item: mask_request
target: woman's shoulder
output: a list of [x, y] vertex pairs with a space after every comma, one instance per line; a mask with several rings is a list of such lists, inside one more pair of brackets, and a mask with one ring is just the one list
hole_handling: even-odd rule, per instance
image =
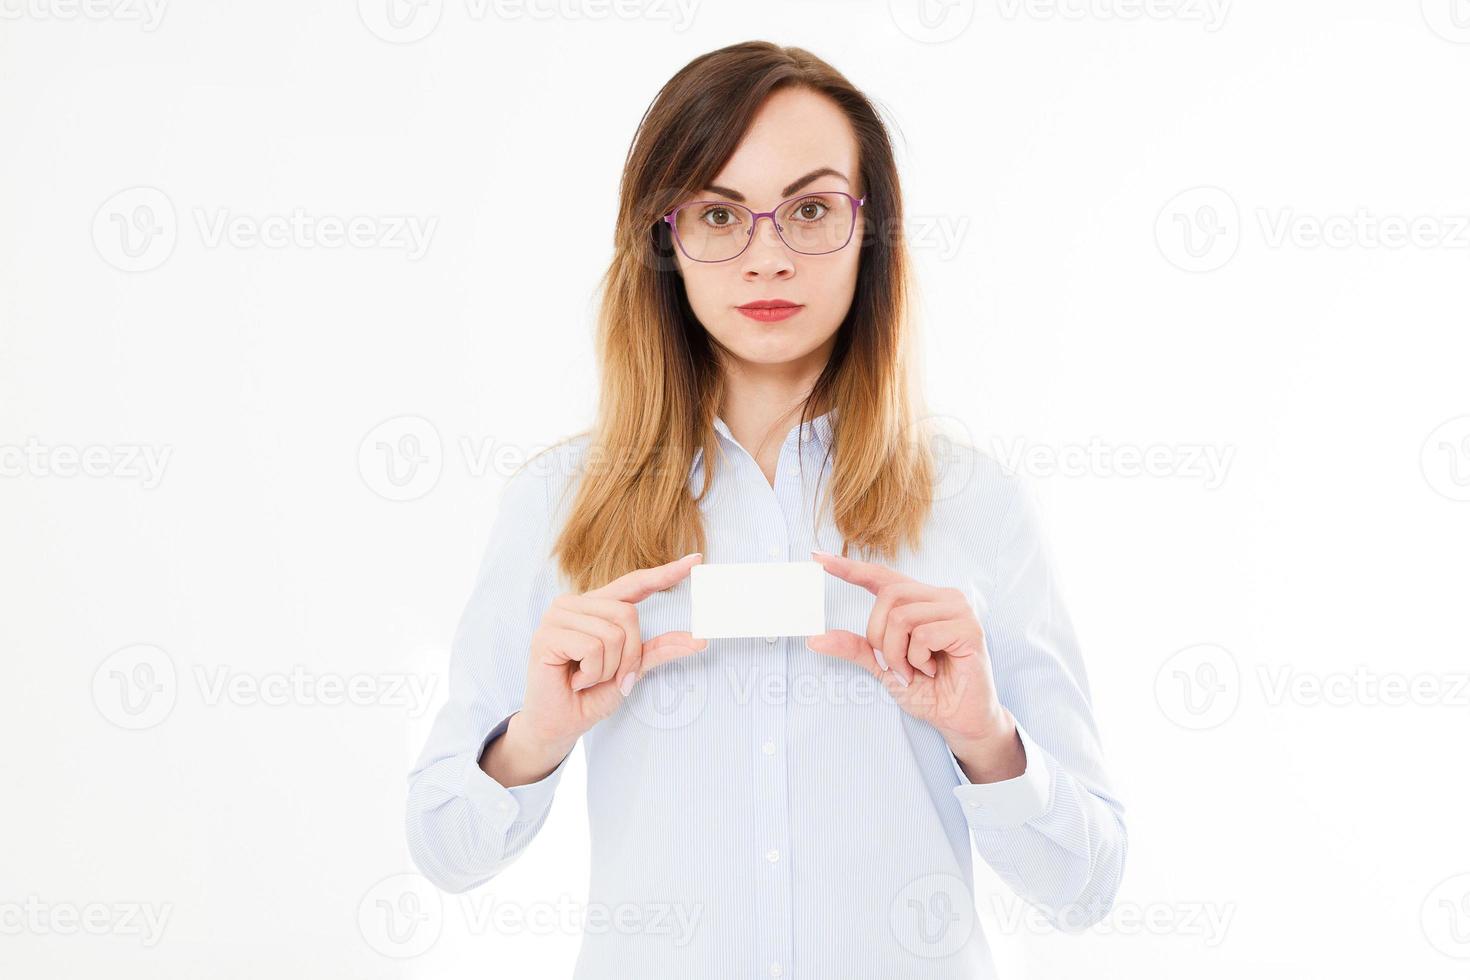
[[1025, 472], [999, 456], [969, 443], [952, 442], [943, 445], [934, 452], [935, 472], [933, 503], [926, 523], [924, 540], [942, 556], [958, 556], [983, 591], [1000, 581], [1005, 567], [1013, 566], [1032, 552], [1044, 535], [1037, 488]]
[[1030, 492], [1029, 483], [1023, 473], [992, 453], [968, 441], [946, 437], [932, 440], [930, 446], [934, 469], [933, 498], [937, 509], [958, 509], [973, 515], [1004, 515], [1010, 512], [1020, 498]]
[[585, 431], [564, 438], [529, 453], [508, 478], [503, 492], [505, 505], [518, 507], [529, 517], [532, 510], [539, 510], [544, 520], [564, 510], [583, 470], [592, 433]]

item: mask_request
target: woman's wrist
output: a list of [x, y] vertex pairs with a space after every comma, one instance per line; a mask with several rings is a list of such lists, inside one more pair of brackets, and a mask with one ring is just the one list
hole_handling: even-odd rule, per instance
[[506, 787], [530, 784], [542, 780], [558, 767], [576, 745], [576, 738], [569, 741], [547, 739], [527, 730], [522, 715], [518, 711], [510, 719], [504, 732], [487, 746], [480, 759], [480, 768], [489, 776]]
[[979, 784], [995, 782], [1020, 776], [1026, 771], [1026, 753], [1014, 718], [1008, 710], [1001, 707], [999, 719], [982, 735], [964, 736], [946, 733], [945, 739], [952, 753], [971, 782]]

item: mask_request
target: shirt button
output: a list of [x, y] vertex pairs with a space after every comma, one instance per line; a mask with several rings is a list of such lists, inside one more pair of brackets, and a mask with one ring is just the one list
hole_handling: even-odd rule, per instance
[[779, 977], [782, 975], [783, 971], [781, 964], [777, 962], [773, 962], [769, 968], [769, 974], [773, 977]]
[[510, 808], [509, 802], [502, 801], [497, 804], [497, 809], [501, 811], [508, 811]]
[[777, 642], [778, 637], [774, 636], [769, 636], [765, 637], [767, 644], [773, 644]]
[[767, 852], [765, 856], [767, 861], [774, 864], [779, 860], [779, 851], [773, 848]]
[[765, 755], [773, 755], [775, 752], [775, 745], [773, 741], [768, 739], [762, 745], [762, 750]]

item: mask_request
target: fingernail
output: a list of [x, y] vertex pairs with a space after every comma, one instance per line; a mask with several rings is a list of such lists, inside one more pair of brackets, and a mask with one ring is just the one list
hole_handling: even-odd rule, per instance
[[937, 670], [934, 664], [931, 662], [925, 664], [919, 668], [924, 674], [932, 679], [936, 676]]
[[894, 671], [894, 676], [902, 687], [907, 688], [910, 684], [909, 680], [902, 674]]
[[883, 652], [875, 647], [873, 650], [875, 657], [882, 670], [886, 671], [889, 670], [889, 666], [884, 656]]
[[695, 552], [684, 556], [679, 560], [681, 561], [696, 557], [699, 557], [703, 554], [699, 552]]
[[811, 554], [826, 557], [834, 557], [831, 553], [817, 549], [812, 549]]
[[620, 685], [621, 694], [625, 697], [629, 695], [638, 677], [638, 673], [630, 673], [625, 676]]

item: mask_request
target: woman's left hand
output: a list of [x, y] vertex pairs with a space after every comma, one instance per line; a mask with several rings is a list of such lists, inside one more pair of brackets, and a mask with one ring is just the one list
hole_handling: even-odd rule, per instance
[[855, 663], [875, 675], [905, 712], [936, 727], [959, 756], [986, 745], [1009, 747], [1017, 743], [1014, 719], [997, 698], [985, 637], [975, 612], [962, 590], [927, 585], [881, 565], [814, 551], [813, 556], [830, 574], [870, 591], [877, 599], [868, 621], [866, 636], [836, 629], [808, 638], [807, 645], [811, 650]]

